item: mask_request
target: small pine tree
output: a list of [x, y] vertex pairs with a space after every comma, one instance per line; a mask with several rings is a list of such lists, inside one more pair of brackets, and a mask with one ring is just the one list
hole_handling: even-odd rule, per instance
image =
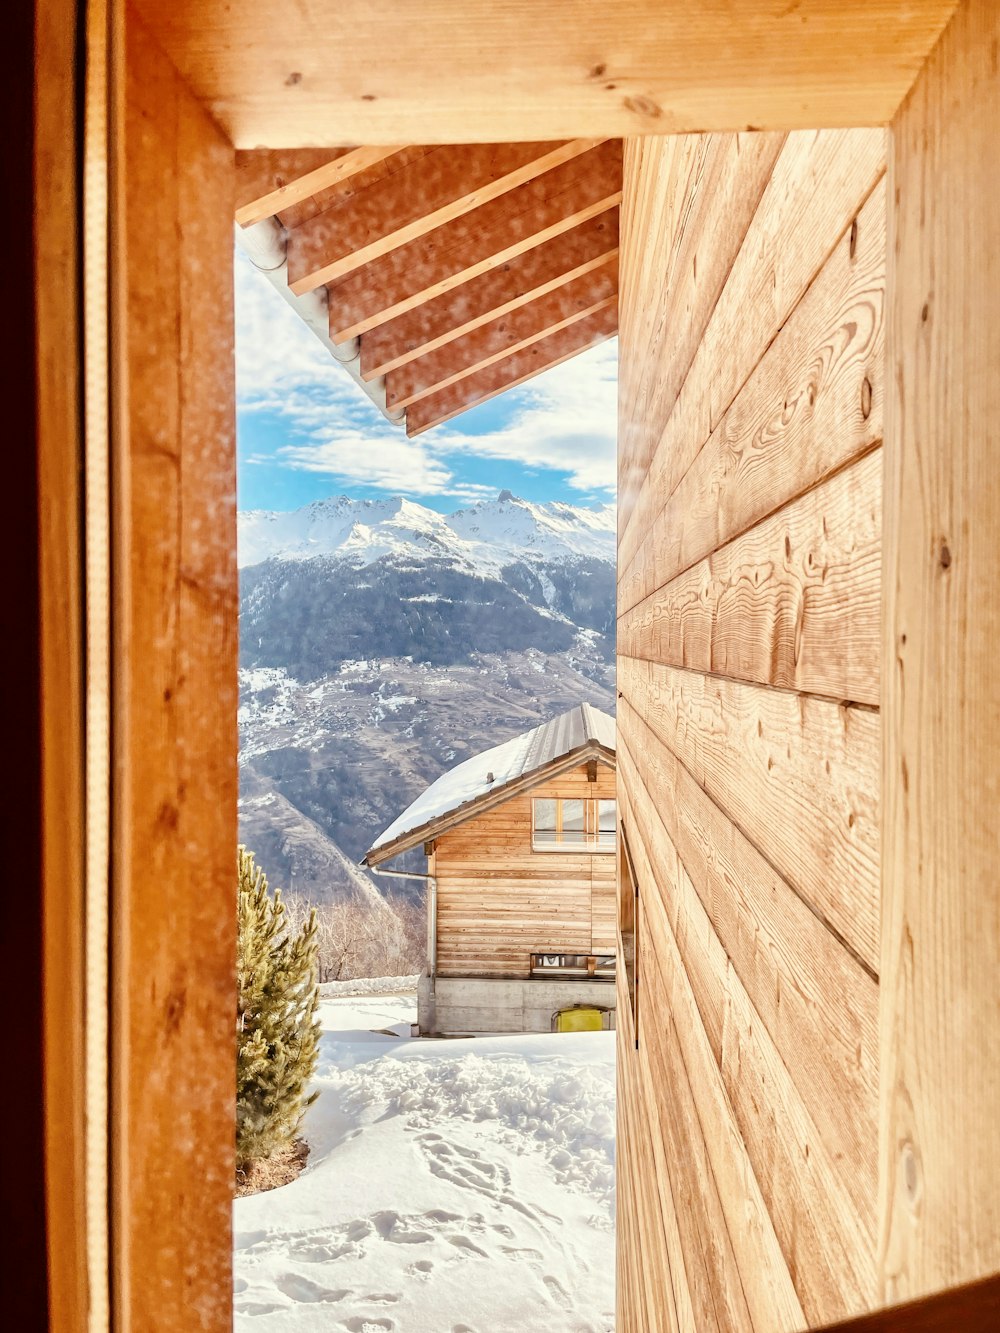
[[293, 1141], [307, 1106], [316, 1098], [305, 1093], [317, 1063], [319, 1027], [316, 1017], [318, 1002], [318, 952], [315, 913], [311, 914], [299, 933], [290, 932], [279, 889], [271, 897], [264, 872], [254, 864], [254, 855], [241, 846], [238, 850], [237, 1079], [237, 1111], [236, 1144], [237, 1170], [241, 1173]]

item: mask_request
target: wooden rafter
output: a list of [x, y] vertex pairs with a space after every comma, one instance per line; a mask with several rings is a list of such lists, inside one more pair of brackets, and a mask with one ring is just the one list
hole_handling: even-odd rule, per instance
[[462, 145], [433, 149], [413, 168], [400, 172], [316, 216], [290, 234], [288, 249], [289, 287], [299, 295], [334, 281], [541, 176], [552, 169], [579, 158], [595, 146], [594, 140], [576, 140], [566, 143]]
[[524, 383], [542, 372], [615, 335], [618, 325], [616, 305], [607, 307], [568, 327], [560, 330], [495, 364], [414, 403], [407, 411], [406, 427], [408, 436], [412, 437], [446, 421], [506, 390]]
[[617, 259], [618, 253], [618, 209], [609, 210], [547, 243], [534, 248], [450, 292], [419, 305], [412, 310], [367, 332], [361, 341], [361, 376], [368, 380], [382, 376], [436, 350], [503, 315]]
[[386, 401], [391, 408], [405, 407], [516, 353], [553, 334], [601, 311], [617, 306], [618, 283], [616, 266], [607, 264], [558, 288], [535, 301], [528, 303], [386, 376]]
[[618, 140], [606, 142], [429, 233], [379, 258], [330, 286], [330, 337], [338, 343], [363, 333], [486, 272], [616, 206], [621, 200], [622, 145]]
[[389, 146], [367, 146], [354, 149], [236, 209], [235, 219], [240, 226], [245, 227], [277, 215], [291, 206], [299, 204], [352, 178], [401, 151], [401, 147]]

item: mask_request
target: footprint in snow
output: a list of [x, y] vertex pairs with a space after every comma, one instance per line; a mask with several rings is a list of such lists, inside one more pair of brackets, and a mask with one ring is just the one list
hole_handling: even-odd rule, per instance
[[235, 1306], [236, 1313], [241, 1315], [254, 1316], [264, 1315], [288, 1309], [287, 1305], [256, 1301], [249, 1301]]
[[238, 1251], [251, 1249], [269, 1239], [269, 1233], [264, 1230], [245, 1231], [237, 1234], [234, 1239], [234, 1248]]
[[[383, 1240], [398, 1244], [420, 1244], [434, 1241], [431, 1232], [420, 1229], [411, 1230], [398, 1213], [391, 1210], [386, 1210], [373, 1215], [372, 1222]], [[433, 1215], [429, 1214], [415, 1220], [421, 1221]]]
[[536, 1249], [529, 1247], [518, 1247], [506, 1245], [501, 1246], [501, 1251], [511, 1259], [521, 1261], [530, 1261], [536, 1263], [541, 1261], [543, 1257], [542, 1252]]
[[427, 1260], [419, 1260], [407, 1267], [406, 1272], [408, 1276], [422, 1277], [427, 1278], [433, 1270], [433, 1264]]
[[338, 1303], [350, 1294], [349, 1289], [329, 1289], [321, 1286], [307, 1278], [293, 1273], [287, 1273], [276, 1278], [275, 1284], [281, 1292], [294, 1301], [302, 1303]]
[[351, 1318], [343, 1322], [341, 1327], [349, 1333], [389, 1333], [397, 1327], [392, 1320], [385, 1318], [374, 1318], [361, 1316]]
[[570, 1297], [560, 1282], [554, 1277], [550, 1275], [544, 1275], [542, 1279], [553, 1299], [565, 1310], [569, 1310], [571, 1307]]
[[458, 1234], [445, 1236], [445, 1239], [454, 1247], [465, 1252], [474, 1254], [483, 1258], [489, 1258], [487, 1252], [475, 1244], [465, 1236]]

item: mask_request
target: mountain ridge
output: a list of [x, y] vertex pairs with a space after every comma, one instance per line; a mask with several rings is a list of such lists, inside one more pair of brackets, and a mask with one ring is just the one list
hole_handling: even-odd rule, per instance
[[386, 556], [438, 557], [470, 571], [494, 574], [510, 563], [569, 560], [579, 558], [614, 560], [616, 533], [616, 506], [610, 503], [576, 507], [559, 501], [531, 503], [502, 490], [497, 499], [462, 508], [445, 515], [400, 495], [371, 501], [336, 495], [290, 511], [244, 510], [238, 518], [238, 562], [243, 569], [271, 560], [302, 562], [322, 558], [342, 560], [359, 568]]

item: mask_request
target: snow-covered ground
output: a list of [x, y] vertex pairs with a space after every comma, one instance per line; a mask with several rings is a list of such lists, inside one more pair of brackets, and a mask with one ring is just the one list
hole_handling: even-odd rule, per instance
[[237, 1333], [328, 1330], [338, 1333], [610, 1333], [614, 1326], [613, 1154], [614, 1150], [614, 1035], [593, 1033], [444, 1040], [409, 1040], [416, 996], [331, 996], [327, 990], [320, 1008], [324, 1032], [316, 1085], [321, 1095], [308, 1113], [304, 1130], [312, 1152], [302, 1177], [277, 1190], [235, 1201], [235, 1306]]

